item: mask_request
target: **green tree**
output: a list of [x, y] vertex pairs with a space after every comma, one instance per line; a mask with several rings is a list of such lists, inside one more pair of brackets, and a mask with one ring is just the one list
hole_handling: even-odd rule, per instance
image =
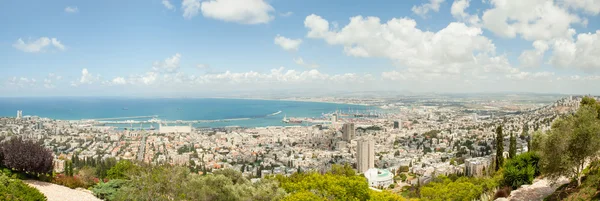
[[516, 138], [512, 132], [510, 136], [509, 153], [509, 158], [512, 159], [516, 156]]
[[577, 180], [579, 186], [581, 183], [582, 174], [586, 162], [596, 158], [598, 155], [600, 140], [600, 121], [598, 118], [597, 108], [593, 105], [584, 104], [583, 100], [581, 106], [575, 114], [557, 120], [552, 124], [552, 128], [544, 138], [541, 154], [541, 164], [542, 170], [549, 178], [556, 179], [561, 176], [571, 177]]
[[129, 171], [133, 171], [137, 168], [136, 167], [134, 163], [128, 160], [119, 160], [114, 166], [107, 171], [107, 178], [112, 179], [129, 179], [129, 178], [128, 174], [132, 173]]
[[503, 154], [504, 150], [503, 141], [504, 140], [502, 130], [502, 126], [498, 126], [496, 129], [496, 164], [496, 171], [500, 169], [500, 167], [502, 167], [504, 161]]

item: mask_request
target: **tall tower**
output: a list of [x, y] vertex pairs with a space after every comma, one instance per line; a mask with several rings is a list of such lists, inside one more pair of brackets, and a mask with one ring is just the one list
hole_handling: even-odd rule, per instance
[[16, 119], [21, 119], [22, 117], [22, 110], [17, 110], [17, 114]]
[[357, 169], [359, 173], [363, 173], [369, 169], [375, 167], [374, 164], [374, 156], [375, 158], [374, 147], [375, 143], [372, 139], [367, 137], [363, 137], [356, 142], [358, 142], [357, 147]]
[[342, 128], [343, 136], [342, 134], [342, 139], [345, 141], [349, 142], [354, 138], [355, 134], [355, 130], [354, 123], [345, 123]]

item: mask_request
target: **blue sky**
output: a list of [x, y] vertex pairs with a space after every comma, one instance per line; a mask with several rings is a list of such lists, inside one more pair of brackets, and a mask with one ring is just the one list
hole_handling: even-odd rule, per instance
[[23, 0], [0, 2], [0, 69], [0, 91], [5, 96], [137, 95], [142, 96], [209, 96], [214, 92], [298, 90], [350, 91], [373, 90], [391, 90], [421, 92], [532, 92], [555, 93], [600, 93], [600, 88], [591, 86], [600, 82], [600, 17], [600, 2], [589, 0], [534, 0], [525, 2], [506, 0], [421, 0], [399, 1], [377, 0], [370, 1], [346, 0], [218, 0], [40, 1]]

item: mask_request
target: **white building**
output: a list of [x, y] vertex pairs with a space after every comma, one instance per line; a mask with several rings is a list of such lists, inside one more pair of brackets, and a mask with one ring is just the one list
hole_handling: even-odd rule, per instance
[[357, 141], [357, 169], [359, 173], [362, 173], [366, 171], [371, 168], [374, 168], [374, 161], [375, 155], [374, 148], [375, 142], [371, 139], [367, 137], [363, 137]]
[[395, 182], [393, 180], [394, 174], [389, 171], [385, 169], [369, 168], [364, 174], [364, 175], [367, 179], [370, 187], [387, 187]]
[[159, 124], [159, 133], [165, 134], [168, 133], [191, 133], [192, 131], [192, 127], [190, 126], [163, 126]]
[[17, 110], [17, 114], [16, 119], [22, 119], [22, 110]]

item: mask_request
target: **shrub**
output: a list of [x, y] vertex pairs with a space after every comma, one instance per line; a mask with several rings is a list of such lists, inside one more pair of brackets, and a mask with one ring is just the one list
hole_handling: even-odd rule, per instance
[[98, 183], [97, 185], [92, 188], [92, 191], [94, 195], [101, 199], [107, 200], [110, 201], [115, 200], [118, 190], [127, 183], [127, 180], [116, 179], [115, 180], [111, 180], [105, 183], [105, 182]]
[[517, 156], [513, 159], [508, 161], [504, 166], [504, 172], [503, 181], [504, 185], [509, 186], [515, 189], [525, 184], [531, 184], [534, 178], [540, 174], [539, 164], [540, 156], [533, 152], [527, 152], [529, 153], [524, 153]]
[[503, 187], [505, 188], [501, 188], [497, 190], [494, 196], [494, 200], [498, 198], [505, 198], [509, 196], [511, 191], [511, 188], [509, 187]]
[[44, 147], [41, 143], [22, 139], [16, 137], [4, 142], [0, 146], [0, 150], [2, 157], [2, 164], [7, 167], [17, 171], [39, 174], [47, 174], [52, 172], [53, 166], [53, 159], [52, 152]]
[[61, 174], [59, 175], [58, 175], [53, 179], [52, 183], [65, 186], [74, 189], [79, 187], [83, 188], [85, 188], [87, 187], [84, 182], [82, 182], [79, 178], [70, 176], [66, 176]]
[[0, 200], [7, 201], [11, 200], [36, 201], [46, 200], [45, 196], [36, 189], [27, 185], [20, 180], [9, 177], [3, 174], [0, 174]]

